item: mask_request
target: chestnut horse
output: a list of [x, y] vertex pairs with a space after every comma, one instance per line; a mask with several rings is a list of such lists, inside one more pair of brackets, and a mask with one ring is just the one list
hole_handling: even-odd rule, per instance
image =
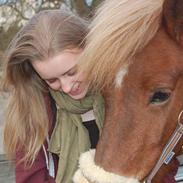
[[[183, 119], [181, 111], [183, 110], [183, 0], [107, 0], [100, 7], [91, 25], [91, 30], [87, 38], [88, 42], [81, 59], [81, 68], [86, 71], [91, 86], [101, 90], [104, 96], [106, 110], [104, 126], [96, 151], [90, 151], [83, 154], [80, 159], [79, 169], [74, 177], [75, 182], [112, 183], [135, 183], [144, 182], [163, 183], [166, 175], [174, 169], [175, 156], [181, 153], [182, 139], [182, 123]], [[172, 152], [172, 148], [175, 153], [176, 155]], [[168, 154], [167, 158], [164, 154]], [[173, 142], [173, 144], [167, 142]]]

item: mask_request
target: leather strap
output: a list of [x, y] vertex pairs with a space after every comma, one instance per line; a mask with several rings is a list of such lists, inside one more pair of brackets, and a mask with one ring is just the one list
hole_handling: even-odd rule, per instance
[[163, 150], [163, 151], [158, 161], [155, 166], [152, 170], [148, 177], [145, 179], [144, 183], [151, 183], [151, 182], [153, 178], [159, 170], [164, 163], [167, 164], [170, 162], [173, 157], [175, 153], [173, 151], [176, 145], [177, 145], [181, 138], [183, 134], [183, 124], [181, 122], [181, 116], [183, 115], [183, 111], [181, 111], [178, 117], [178, 123], [176, 128], [174, 132], [170, 138], [170, 139]]

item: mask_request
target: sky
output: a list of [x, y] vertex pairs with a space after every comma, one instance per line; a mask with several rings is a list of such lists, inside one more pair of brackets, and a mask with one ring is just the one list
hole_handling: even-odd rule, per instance
[[0, 0], [0, 5], [4, 4], [6, 1], [7, 0]]
[[91, 5], [93, 0], [85, 0], [89, 7]]
[[6, 3], [14, 1], [15, 0], [0, 0], [0, 5], [2, 5]]

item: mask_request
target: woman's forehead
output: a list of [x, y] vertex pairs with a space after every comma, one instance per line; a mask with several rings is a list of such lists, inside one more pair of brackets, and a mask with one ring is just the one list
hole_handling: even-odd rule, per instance
[[55, 77], [57, 78], [58, 77], [69, 71], [71, 69], [77, 64], [80, 53], [78, 51], [77, 53], [75, 52], [63, 51], [65, 52], [62, 52], [58, 55], [54, 56], [44, 60], [36, 60], [31, 63], [33, 67], [40, 76], [44, 79], [49, 79]]

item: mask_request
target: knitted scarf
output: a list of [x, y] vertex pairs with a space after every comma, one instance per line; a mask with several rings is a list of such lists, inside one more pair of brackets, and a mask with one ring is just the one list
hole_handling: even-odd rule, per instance
[[95, 119], [96, 117], [96, 123], [101, 134], [101, 131], [104, 119], [104, 101], [101, 95], [98, 94], [94, 95], [88, 95], [83, 99], [79, 100], [75, 100], [63, 93], [50, 90], [51, 94], [56, 102], [57, 110], [57, 114], [56, 123], [50, 140], [49, 147], [49, 151], [50, 151], [58, 155], [59, 157], [58, 169], [56, 179], [56, 183], [71, 183], [73, 175], [77, 168], [78, 164], [78, 159], [80, 154], [90, 149], [90, 142], [89, 135], [87, 130], [82, 123], [81, 114], [85, 113], [93, 108]]

